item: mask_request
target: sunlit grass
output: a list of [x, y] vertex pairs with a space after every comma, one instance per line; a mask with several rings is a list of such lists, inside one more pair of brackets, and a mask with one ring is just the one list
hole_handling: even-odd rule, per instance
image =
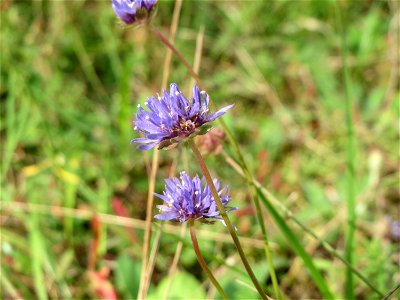
[[[96, 298], [101, 297], [88, 278], [88, 260], [95, 234], [91, 222], [96, 213], [102, 224], [95, 271], [110, 270], [104, 281], [123, 299], [135, 297], [138, 293], [148, 178], [151, 167], [151, 155], [137, 150], [128, 143], [135, 135], [131, 123], [137, 104], [160, 91], [165, 51], [163, 44], [143, 28], [126, 29], [119, 24], [108, 2], [69, 1], [5, 2], [1, 4], [1, 155], [1, 281], [4, 298]], [[395, 4], [388, 2], [343, 2], [347, 66], [342, 61], [343, 45], [333, 3], [328, 1], [237, 1], [184, 1], [174, 44], [189, 62], [193, 63], [199, 29], [204, 25], [204, 40], [199, 74], [217, 106], [235, 103], [235, 107], [224, 119], [238, 141], [252, 176], [304, 225], [344, 257], [346, 243], [348, 179], [345, 175], [349, 136], [342, 71], [345, 66], [351, 78], [353, 115], [351, 124], [357, 141], [351, 159], [354, 171], [356, 203], [351, 209], [356, 217], [352, 265], [380, 291], [386, 294], [399, 280], [397, 252], [398, 242], [392, 234], [390, 224], [399, 217], [396, 213], [399, 205], [397, 155], [398, 128], [394, 125], [398, 118], [398, 87], [392, 83], [398, 81], [396, 48]], [[266, 208], [263, 212], [281, 292], [290, 299], [344, 297], [346, 266], [286, 215], [284, 210], [260, 194]], [[251, 203], [251, 192], [242, 176], [225, 159], [237, 159], [234, 149], [226, 141], [223, 154], [207, 159], [211, 173], [230, 186], [234, 205], [240, 207], [233, 220], [250, 263], [269, 294], [273, 291], [263, 249], [262, 238]], [[192, 290], [199, 289], [202, 295], [213, 294], [200, 284], [208, 281], [198, 266], [188, 235], [180, 238], [180, 227], [165, 223], [149, 291], [150, 298], [162, 295], [167, 285], [171, 285], [170, 295], [176, 295], [186, 278]], [[198, 235], [201, 251], [230, 297], [254, 297], [254, 292], [224, 227], [201, 225]], [[161, 151], [157, 178], [169, 177], [172, 168], [200, 174], [187, 148], [178, 153]], [[160, 1], [153, 23], [164, 33], [169, 32], [174, 5], [173, 1]], [[188, 87], [192, 78], [177, 58], [173, 57], [169, 81]], [[375, 299], [377, 294], [353, 273], [354, 297]], [[183, 245], [175, 281], [168, 284], [169, 269], [179, 241]], [[122, 206], [129, 216], [122, 216], [112, 201]], [[163, 186], [162, 180], [156, 180], [155, 191], [160, 192]]]

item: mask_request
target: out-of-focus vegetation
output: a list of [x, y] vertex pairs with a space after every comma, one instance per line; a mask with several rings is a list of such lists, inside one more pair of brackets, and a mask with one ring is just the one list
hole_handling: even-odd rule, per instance
[[[123, 299], [136, 298], [139, 280], [144, 220], [151, 153], [138, 150], [128, 142], [138, 134], [131, 129], [137, 104], [160, 91], [165, 46], [144, 28], [125, 29], [117, 20], [108, 1], [6, 1], [1, 2], [1, 173], [1, 298], [112, 298], [115, 291]], [[343, 254], [345, 244], [347, 183], [346, 176], [347, 135], [342, 57], [343, 47], [337, 10], [341, 10], [347, 51], [356, 145], [356, 237], [354, 266], [382, 292], [386, 292], [400, 281], [399, 262], [399, 233], [394, 230], [394, 221], [399, 220], [399, 175], [398, 170], [399, 78], [399, 7], [396, 1], [214, 1], [184, 1], [175, 41], [175, 45], [189, 61], [193, 61], [197, 34], [203, 25], [205, 30], [200, 75], [217, 105], [237, 104], [224, 118], [234, 133], [255, 177], [307, 226]], [[257, 276], [265, 286], [272, 288], [246, 181], [226, 162], [226, 155], [236, 157], [227, 142], [221, 155], [206, 158], [213, 174], [230, 186], [234, 205], [240, 207], [234, 218], [239, 234], [253, 240], [244, 243], [244, 247]], [[197, 226], [202, 232], [199, 237], [204, 256], [230, 296], [237, 299], [255, 297], [229, 236], [216, 237], [215, 232], [227, 233], [222, 224]], [[264, 213], [281, 290], [291, 300], [321, 297], [303, 264], [283, 237], [269, 215]], [[207, 280], [198, 265], [190, 241], [186, 235], [177, 274], [170, 292], [171, 299], [207, 298]], [[345, 266], [288, 219], [287, 224], [296, 234], [321, 271], [336, 297], [343, 297]], [[164, 227], [149, 294], [150, 299], [161, 297], [179, 237], [180, 227]], [[188, 150], [161, 151], [156, 191], [160, 193], [173, 165], [192, 174], [200, 172]], [[170, 27], [174, 2], [160, 1], [153, 23], [167, 35]], [[176, 82], [189, 93], [190, 77], [185, 68], [174, 57], [169, 82]], [[375, 299], [376, 295], [356, 278], [356, 296]]]

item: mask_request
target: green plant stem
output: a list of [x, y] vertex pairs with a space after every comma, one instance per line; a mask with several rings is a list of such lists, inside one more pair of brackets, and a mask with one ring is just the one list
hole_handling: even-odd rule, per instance
[[392, 296], [400, 290], [400, 284], [398, 284], [388, 292], [382, 299], [382, 300], [386, 300], [390, 299], [391, 295]]
[[[352, 115], [353, 102], [350, 93], [350, 78], [347, 61], [347, 50], [346, 43], [345, 28], [341, 14], [340, 4], [337, 4], [336, 9], [337, 12], [338, 24], [340, 28], [341, 43], [342, 49], [341, 53], [342, 63], [343, 81], [345, 93], [345, 109], [347, 133], [347, 211], [348, 217], [346, 234], [345, 257], [349, 264], [353, 266], [353, 256], [355, 239], [356, 209], [355, 173], [355, 139]], [[355, 299], [353, 273], [349, 267], [347, 266], [346, 273], [345, 297], [348, 299]]]
[[231, 235], [245, 268], [258, 292], [263, 299], [267, 299], [267, 297], [256, 278], [249, 264], [242, 248], [235, 229], [232, 224], [229, 218], [221, 201], [210, 174], [208, 170], [204, 160], [200, 152], [195, 144], [193, 139], [189, 139], [188, 143], [200, 167], [208, 185], [211, 191], [217, 206], [220, 214], [223, 219], [228, 230]]
[[227, 300], [229, 298], [228, 297], [212, 273], [209, 269], [201, 254], [198, 243], [194, 227], [194, 222], [193, 220], [189, 220], [189, 225], [191, 238], [193, 245], [194, 250], [196, 254], [197, 259], [204, 272], [206, 273], [212, 283], [218, 291], [222, 297], [222, 298]]
[[[220, 117], [219, 121], [225, 132], [231, 145], [232, 145], [239, 159], [241, 165], [252, 188], [253, 194], [253, 200], [256, 211], [257, 219], [262, 232], [262, 236], [264, 240], [264, 246], [269, 269], [276, 297], [280, 300], [282, 297], [279, 291], [279, 286], [275, 270], [272, 261], [272, 256], [270, 251], [268, 238], [266, 229], [262, 215], [262, 212], [260, 202], [256, 192], [256, 189], [252, 182], [253, 182], [253, 178], [246, 163], [239, 147], [232, 133], [229, 129], [225, 122]], [[153, 33], [174, 53], [185, 67], [192, 77], [197, 83], [202, 90], [206, 90], [205, 86], [198, 75], [193, 69], [183, 56], [164, 36], [164, 35], [153, 26], [151, 24], [150, 28]], [[215, 104], [210, 98], [210, 103], [215, 111], [216, 107]]]

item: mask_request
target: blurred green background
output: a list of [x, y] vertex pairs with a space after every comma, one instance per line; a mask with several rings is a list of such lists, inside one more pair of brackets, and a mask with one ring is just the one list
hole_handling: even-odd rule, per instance
[[[135, 221], [144, 219], [151, 153], [138, 150], [128, 142], [139, 135], [131, 128], [137, 104], [160, 91], [165, 46], [144, 27], [127, 29], [119, 23], [108, 1], [5, 1], [0, 2], [1, 12], [1, 203], [1, 298], [106, 298], [103, 293], [115, 291], [121, 299], [135, 298], [138, 287], [143, 234], [142, 223]], [[355, 265], [376, 287], [385, 292], [400, 280], [399, 263], [400, 234], [395, 232], [393, 222], [399, 219], [399, 101], [399, 29], [400, 17], [397, 1], [235, 1], [184, 1], [175, 41], [176, 46], [189, 62], [193, 62], [198, 32], [204, 26], [204, 42], [199, 74], [218, 107], [235, 102], [235, 106], [224, 118], [238, 140], [254, 175], [266, 187], [305, 224], [340, 251], [344, 250], [344, 235], [346, 228], [346, 156], [347, 142], [342, 55], [343, 49], [337, 12], [341, 8], [351, 81], [350, 96], [354, 103], [353, 116], [356, 140], [356, 173], [357, 215]], [[267, 286], [271, 286], [261, 244], [255, 240], [261, 239], [245, 180], [226, 162], [226, 155], [235, 157], [229, 144], [225, 142], [223, 154], [206, 158], [212, 173], [231, 187], [233, 204], [240, 208], [233, 217], [239, 234], [254, 240], [243, 245], [259, 279]], [[204, 232], [200, 237], [202, 251], [232, 298], [255, 298], [229, 237], [218, 239], [210, 233], [227, 233], [222, 224], [197, 226]], [[317, 298], [321, 296], [303, 266], [266, 212], [265, 214], [274, 260], [282, 291], [291, 299]], [[175, 299], [187, 299], [196, 291], [196, 297], [205, 299], [207, 280], [198, 265], [187, 236], [170, 296]], [[288, 220], [288, 224], [314, 259], [337, 297], [343, 294], [345, 267]], [[150, 298], [158, 298], [163, 289], [179, 237], [180, 228], [176, 226], [163, 234], [149, 293]], [[177, 172], [185, 169], [192, 175], [199, 172], [189, 150], [161, 151], [156, 192], [162, 192], [164, 179], [175, 164]], [[174, 5], [174, 1], [160, 1], [152, 23], [168, 36]], [[172, 64], [169, 82], [177, 82], [187, 94], [190, 90], [190, 76], [175, 57]], [[376, 298], [365, 285], [356, 280], [356, 295], [361, 298]], [[95, 272], [88, 275], [88, 269], [95, 250]], [[98, 247], [93, 247], [97, 231], [100, 237]], [[89, 213], [104, 213], [95, 218]], [[121, 220], [113, 215], [130, 217]]]

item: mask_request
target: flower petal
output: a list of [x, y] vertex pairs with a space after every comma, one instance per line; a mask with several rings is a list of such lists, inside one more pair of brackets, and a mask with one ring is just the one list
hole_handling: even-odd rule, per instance
[[137, 146], [137, 149], [144, 150], [149, 150], [155, 147], [158, 143], [154, 143], [150, 144], [146, 144]]
[[179, 214], [175, 212], [167, 212], [169, 213], [159, 214], [155, 215], [154, 218], [161, 220], [170, 220], [175, 219], [179, 217]]
[[213, 121], [214, 120], [222, 115], [227, 111], [234, 106], [234, 104], [230, 104], [232, 105], [229, 105], [221, 109], [215, 113], [210, 115], [206, 118], [207, 122]]

